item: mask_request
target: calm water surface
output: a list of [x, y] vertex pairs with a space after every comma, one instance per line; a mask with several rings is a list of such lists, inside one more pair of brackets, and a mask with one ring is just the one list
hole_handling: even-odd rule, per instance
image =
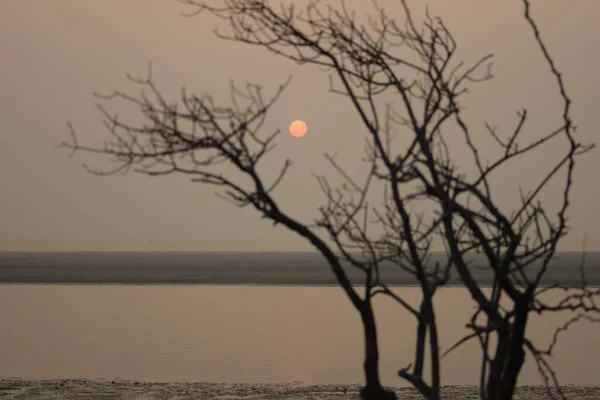
[[[266, 382], [300, 381], [306, 383], [362, 383], [362, 337], [358, 315], [338, 287], [313, 287], [173, 285], [136, 286], [132, 285], [0, 285], [0, 376], [30, 378], [113, 378], [162, 381]], [[376, 303], [380, 330], [382, 358], [381, 362], [382, 378], [387, 385], [404, 385], [395, 371], [411, 362], [414, 345], [414, 321], [391, 300], [383, 298]], [[555, 367], [564, 384], [598, 384], [597, 362], [600, 358], [600, 324], [581, 323], [565, 334], [556, 351]], [[464, 332], [463, 327], [472, 305], [463, 288], [447, 288], [440, 291], [436, 305], [439, 323], [442, 327], [441, 345], [446, 348]], [[479, 363], [475, 341], [449, 355], [442, 363], [444, 384], [475, 384]], [[550, 328], [568, 316], [562, 315], [542, 321], [533, 318], [529, 336], [547, 343], [550, 337]], [[520, 384], [540, 384], [535, 367], [531, 363], [525, 366]], [[418, 289], [405, 287], [396, 289], [410, 300], [418, 301]]]

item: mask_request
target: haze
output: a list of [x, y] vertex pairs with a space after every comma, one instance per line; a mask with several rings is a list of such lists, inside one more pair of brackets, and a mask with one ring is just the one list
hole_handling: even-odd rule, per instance
[[[321, 153], [337, 150], [346, 165], [362, 151], [364, 130], [348, 99], [328, 93], [328, 74], [311, 67], [298, 66], [257, 47], [219, 40], [211, 32], [215, 26], [227, 27], [208, 14], [184, 19], [179, 12], [187, 9], [176, 1], [159, 0], [47, 1], [23, 0], [0, 2], [0, 117], [2, 133], [0, 137], [0, 250], [240, 250], [277, 251], [310, 250], [309, 245], [295, 235], [260, 218], [253, 209], [240, 209], [214, 196], [214, 187], [190, 183], [187, 177], [152, 178], [134, 173], [123, 176], [93, 177], [79, 166], [84, 162], [96, 166], [110, 165], [103, 160], [81, 153], [68, 160], [68, 151], [55, 149], [57, 144], [68, 139], [66, 120], [72, 121], [82, 142], [98, 143], [107, 138], [92, 92], [109, 93], [116, 88], [136, 93], [139, 89], [126, 81], [124, 73], [145, 76], [148, 61], [152, 61], [156, 83], [171, 100], [179, 95], [182, 84], [190, 91], [211, 93], [223, 106], [229, 103], [229, 81], [260, 83], [269, 95], [292, 73], [292, 83], [270, 114], [264, 133], [278, 128], [283, 131], [275, 152], [262, 169], [278, 169], [284, 157], [293, 158], [294, 166], [276, 195], [283, 207], [295, 217], [310, 222], [323, 198], [311, 171], [331, 173]], [[461, 57], [471, 62], [488, 53], [494, 53], [494, 80], [473, 87], [467, 105], [472, 124], [481, 127], [486, 120], [506, 131], [515, 126], [517, 109], [529, 108], [531, 130], [556, 128], [560, 123], [561, 104], [554, 81], [523, 18], [521, 1], [429, 0], [431, 13], [442, 16], [457, 39]], [[570, 1], [533, 1], [533, 14], [563, 76], [573, 102], [573, 115], [581, 142], [597, 141], [600, 122], [598, 72], [600, 68], [600, 38], [596, 29], [600, 8], [598, 0]], [[600, 192], [597, 187], [598, 151], [582, 156], [576, 172], [570, 215], [571, 234], [561, 243], [560, 250], [579, 250], [587, 233], [587, 250], [600, 250]], [[299, 118], [307, 122], [311, 134], [297, 141], [286, 132], [290, 122]], [[371, 2], [354, 0], [346, 3], [360, 13], [372, 12]], [[379, 2], [392, 13], [402, 14], [395, 0]], [[111, 111], [121, 113], [119, 102], [106, 104]], [[136, 118], [138, 114], [123, 110], [123, 118]], [[365, 169], [361, 164], [349, 165], [350, 172]], [[536, 159], [527, 160], [528, 168], [535, 169]], [[517, 177], [527, 177], [528, 170], [518, 170]], [[557, 149], [547, 149], [550, 157]]]

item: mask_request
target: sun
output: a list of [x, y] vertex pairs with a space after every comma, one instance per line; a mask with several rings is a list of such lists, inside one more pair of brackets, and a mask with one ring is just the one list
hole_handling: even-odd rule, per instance
[[307, 132], [307, 126], [305, 122], [301, 120], [295, 120], [290, 124], [289, 129], [290, 134], [295, 137], [300, 138], [298, 137], [303, 137]]

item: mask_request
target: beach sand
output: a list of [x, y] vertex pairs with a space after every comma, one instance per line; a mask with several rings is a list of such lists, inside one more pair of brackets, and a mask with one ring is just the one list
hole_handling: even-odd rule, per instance
[[[293, 383], [277, 384], [261, 384], [187, 383], [156, 383], [115, 380], [86, 380], [82, 379], [40, 380], [0, 379], [0, 400], [47, 400], [52, 399], [81, 400], [85, 399], [104, 400], [112, 399], [127, 400], [181, 400], [204, 399], [229, 400], [242, 399], [293, 400], [327, 400], [358, 399], [359, 385], [327, 385], [307, 386]], [[596, 400], [600, 399], [600, 387], [574, 386], [567, 386], [563, 389], [568, 399], [577, 399]], [[443, 399], [478, 399], [476, 387], [466, 386], [450, 386], [444, 388]], [[548, 399], [549, 397], [544, 387], [525, 387], [518, 387], [515, 399], [529, 400]], [[395, 388], [399, 400], [408, 399], [420, 399], [422, 398], [413, 388]]]

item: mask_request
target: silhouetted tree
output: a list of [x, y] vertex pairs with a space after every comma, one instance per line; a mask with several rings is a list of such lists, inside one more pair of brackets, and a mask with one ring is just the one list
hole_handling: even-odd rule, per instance
[[[259, 132], [267, 113], [289, 82], [283, 83], [273, 97], [264, 99], [259, 86], [249, 85], [244, 93], [232, 85], [231, 106], [217, 106], [209, 95], [197, 96], [183, 91], [179, 102], [168, 102], [153, 83], [151, 71], [146, 79], [127, 77], [150, 90], [138, 97], [118, 91], [102, 98], [120, 98], [138, 106], [146, 121], [140, 125], [125, 122], [100, 107], [114, 140], [99, 148], [80, 145], [70, 125], [73, 142], [63, 144], [72, 149], [112, 156], [121, 164], [108, 172], [83, 167], [96, 174], [109, 174], [133, 170], [147, 175], [190, 174], [195, 181], [223, 187], [222, 196], [242, 207], [250, 205], [276, 224], [281, 224], [305, 238], [325, 257], [337, 281], [361, 316], [364, 332], [364, 370], [366, 382], [361, 394], [364, 399], [394, 398], [394, 394], [383, 389], [379, 378], [379, 355], [373, 296], [389, 295], [417, 319], [414, 362], [398, 372], [428, 399], [440, 399], [440, 351], [433, 297], [437, 289], [448, 281], [451, 272], [456, 272], [478, 307], [467, 326], [472, 332], [449, 350], [472, 338], [478, 339], [482, 348], [481, 399], [511, 399], [528, 350], [550, 388], [550, 379], [562, 393], [548, 361], [558, 334], [580, 318], [592, 320], [600, 310], [592, 300], [600, 291], [588, 288], [583, 277], [580, 287], [568, 289], [563, 301], [550, 305], [539, 298], [543, 292], [561, 287], [558, 283], [549, 287], [540, 284], [553, 259], [559, 241], [567, 232], [567, 212], [576, 157], [593, 147], [576, 142], [569, 101], [561, 76], [544, 44], [525, 0], [524, 16], [555, 79], [564, 105], [561, 126], [525, 144], [518, 140], [526, 126], [527, 110], [519, 111], [515, 129], [503, 140], [489, 124], [486, 131], [501, 149], [499, 158], [484, 159], [460, 107], [468, 85], [490, 79], [491, 54], [468, 66], [455, 60], [456, 42], [441, 18], [429, 16], [418, 26], [405, 0], [400, 1], [406, 20], [402, 28], [376, 4], [377, 17], [370, 20], [370, 29], [358, 24], [346, 7], [321, 9], [313, 0], [298, 14], [291, 5], [275, 8], [262, 0], [178, 0], [195, 8], [190, 17], [204, 11], [228, 21], [232, 31], [221, 38], [262, 46], [279, 55], [302, 64], [312, 64], [329, 68], [340, 83], [330, 90], [348, 97], [363, 123], [367, 140], [366, 149], [367, 180], [358, 184], [330, 154], [325, 157], [346, 182], [335, 189], [324, 176], [316, 176], [326, 198], [314, 227], [295, 220], [271, 195], [292, 163], [286, 159], [276, 180], [266, 182], [257, 171], [257, 165], [275, 146], [277, 131], [267, 136]], [[548, 143], [562, 141], [563, 152], [536, 186], [521, 192], [521, 202], [517, 208], [502, 207], [492, 196], [493, 173]], [[557, 329], [550, 347], [542, 350], [527, 334], [528, 315], [570, 309], [579, 313], [565, 325]], [[380, 277], [380, 267], [385, 261], [413, 274], [422, 292], [420, 307], [412, 307]], [[554, 214], [544, 207], [540, 195], [549, 182], [565, 179], [560, 208]], [[472, 274], [476, 267], [489, 269], [494, 277], [491, 292], [488, 296]], [[350, 281], [342, 264], [347, 263], [365, 273], [363, 296]], [[472, 157], [472, 165], [454, 156], [446, 141], [462, 142]], [[220, 173], [216, 166], [227, 162], [247, 177], [249, 185]], [[432, 266], [428, 260], [435, 241], [443, 244], [447, 259]], [[402, 106], [379, 108], [375, 100], [392, 91]], [[377, 186], [383, 190], [383, 204], [369, 207], [367, 199]], [[408, 141], [400, 148], [392, 146], [396, 130]], [[423, 376], [426, 353], [429, 357], [430, 383]], [[477, 266], [473, 261], [475, 253], [483, 256], [484, 262]], [[366, 230], [371, 223], [380, 227], [379, 233]], [[503, 297], [512, 305], [507, 309], [500, 305]], [[330, 246], [320, 233], [324, 231], [335, 247]], [[425, 203], [431, 212], [416, 211]]]

